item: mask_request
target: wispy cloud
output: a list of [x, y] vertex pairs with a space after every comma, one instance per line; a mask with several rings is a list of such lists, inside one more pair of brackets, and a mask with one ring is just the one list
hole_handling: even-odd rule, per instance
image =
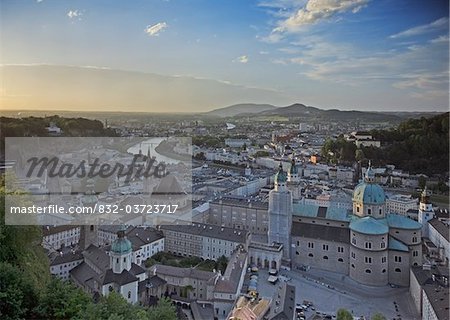
[[273, 30], [276, 32], [293, 31], [297, 31], [303, 26], [317, 23], [319, 21], [328, 19], [340, 13], [349, 12], [357, 13], [359, 11], [368, 4], [369, 0], [309, 0], [304, 7], [299, 8], [292, 13], [290, 15], [287, 19], [279, 22], [279, 26]]
[[159, 36], [160, 32], [161, 32], [168, 27], [167, 23], [165, 22], [159, 22], [159, 23], [152, 25], [147, 26], [145, 30], [146, 33], [150, 36]]
[[408, 29], [392, 35], [389, 37], [393, 39], [398, 38], [399, 38], [415, 36], [427, 33], [447, 27], [449, 23], [449, 19], [447, 17], [443, 17], [432, 22], [431, 23], [418, 26]]
[[246, 55], [241, 55], [243, 56], [240, 56], [233, 60], [233, 62], [237, 62], [245, 64], [246, 63], [248, 63], [249, 59], [250, 58]]
[[82, 14], [83, 15], [81, 11], [79, 10], [69, 10], [66, 15], [71, 19], [72, 19], [76, 18], [81, 19]]

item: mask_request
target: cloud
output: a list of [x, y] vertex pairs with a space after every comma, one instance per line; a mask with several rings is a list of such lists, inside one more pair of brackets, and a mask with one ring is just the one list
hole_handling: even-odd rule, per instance
[[240, 56], [233, 60], [233, 62], [237, 62], [245, 64], [246, 63], [248, 63], [249, 59], [250, 58], [246, 55], [241, 55], [243, 56]]
[[159, 22], [159, 23], [152, 25], [147, 26], [145, 30], [146, 33], [150, 36], [159, 36], [160, 31], [161, 32], [168, 27], [167, 23], [165, 22]]
[[82, 15], [83, 15], [81, 11], [77, 10], [69, 10], [71, 11], [67, 12], [67, 16], [71, 19], [78, 18], [80, 19]]
[[449, 41], [449, 36], [447, 35], [445, 36], [440, 36], [437, 38], [431, 39], [429, 42], [433, 44], [440, 43], [450, 42]]
[[356, 13], [368, 4], [369, 0], [309, 0], [304, 7], [301, 8], [290, 14], [288, 18], [280, 22], [279, 23], [278, 27], [273, 30], [275, 32], [284, 32], [286, 31], [291, 32], [298, 31], [302, 26], [314, 24], [322, 20], [328, 19], [340, 13], [349, 12]]
[[438, 19], [428, 24], [417, 26], [400, 32], [392, 35], [389, 37], [393, 39], [399, 38], [415, 36], [427, 33], [447, 27], [449, 23], [449, 18], [445, 17]]

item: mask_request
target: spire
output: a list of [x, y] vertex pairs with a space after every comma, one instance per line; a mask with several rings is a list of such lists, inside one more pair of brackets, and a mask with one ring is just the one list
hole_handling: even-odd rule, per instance
[[369, 162], [367, 170], [364, 177], [364, 181], [367, 183], [373, 183], [375, 180], [375, 173], [372, 168], [371, 161], [370, 159]]

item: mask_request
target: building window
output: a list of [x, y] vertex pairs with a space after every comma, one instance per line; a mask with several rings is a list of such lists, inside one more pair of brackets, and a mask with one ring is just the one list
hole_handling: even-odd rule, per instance
[[328, 256], [323, 256], [323, 258], [324, 260], [328, 260]]
[[386, 273], [386, 269], [384, 269], [383, 268], [382, 273]]
[[383, 263], [386, 263], [386, 257], [382, 257], [381, 261], [382, 260], [381, 262]]
[[119, 262], [119, 258], [117, 258], [116, 261], [117, 265]]
[[314, 248], [314, 243], [312, 242], [308, 242], [308, 248]]
[[356, 238], [352, 238], [352, 244], [356, 245]]
[[367, 249], [371, 249], [372, 247], [371, 242], [365, 242], [365, 248]]
[[297, 241], [297, 246], [300, 246], [300, 241]]
[[[370, 214], [372, 213], [370, 207], [368, 210], [368, 215], [372, 215]], [[366, 269], [366, 271], [367, 271], [367, 270]]]
[[124, 257], [123, 261], [125, 264], [126, 260], [126, 257]]
[[385, 243], [383, 242], [381, 242], [381, 248], [385, 248]]
[[355, 268], [355, 265], [353, 264], [350, 265], [352, 266], [350, 267]]
[[328, 245], [324, 244], [323, 246], [323, 250], [326, 251], [328, 251]]
[[401, 256], [395, 256], [394, 259], [395, 262], [401, 263]]
[[357, 205], [356, 210], [359, 214], [359, 207]]
[[372, 263], [372, 258], [370, 257], [365, 257], [365, 263], [370, 264]]
[[413, 243], [419, 242], [417, 240], [417, 237], [413, 237], [412, 240]]
[[353, 259], [356, 259], [356, 255], [354, 251], [353, 253], [352, 251], [351, 256]]
[[299, 255], [299, 253], [300, 252], [296, 251], [296, 255]]
[[400, 268], [396, 268], [395, 271], [396, 272], [400, 273], [401, 271], [401, 269]]
[[313, 255], [314, 254], [310, 253], [309, 252], [308, 257], [313, 257]]
[[340, 259], [339, 257], [338, 262], [344, 262], [344, 261], [341, 257]]
[[131, 297], [131, 291], [128, 291], [128, 299], [132, 298]]
[[342, 247], [338, 247], [337, 249], [339, 253], [343, 253], [344, 252], [344, 248]]
[[371, 270], [370, 269], [366, 269], [365, 272], [370, 274], [371, 272]]
[[413, 257], [417, 257], [418, 255], [418, 251], [414, 250], [416, 251], [413, 251]]

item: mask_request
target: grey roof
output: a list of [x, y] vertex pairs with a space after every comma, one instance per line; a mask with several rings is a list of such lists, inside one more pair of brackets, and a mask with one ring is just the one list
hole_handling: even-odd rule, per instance
[[83, 285], [87, 285], [89, 287], [93, 290], [97, 290], [94, 286], [94, 282], [91, 280], [95, 280], [99, 282], [99, 276], [89, 265], [84, 262], [69, 271], [70, 275], [78, 282]]
[[271, 309], [269, 313], [267, 318], [270, 320], [290, 320], [294, 318], [295, 308], [295, 287], [282, 282], [277, 293], [277, 294], [272, 301]]
[[131, 266], [130, 270], [129, 270], [131, 274], [136, 276], [146, 272], [145, 269], [138, 265], [134, 263], [132, 263]]
[[167, 283], [164, 279], [161, 278], [156, 275], [154, 275], [143, 281], [141, 282], [144, 282], [146, 287], [151, 288], [155, 288], [163, 285]]
[[154, 274], [156, 268], [156, 275], [163, 275], [175, 277], [188, 278], [203, 280], [207, 281], [216, 276], [216, 274], [212, 272], [204, 271], [191, 268], [182, 268], [164, 265], [157, 264], [150, 267], [149, 273]]
[[137, 248], [142, 246], [143, 245], [148, 244], [161, 239], [164, 238], [164, 237], [163, 233], [153, 228], [133, 227], [135, 228], [129, 228], [126, 233], [127, 237], [131, 242], [133, 246], [133, 248], [137, 247]]
[[213, 319], [215, 318], [213, 304], [192, 302], [190, 305], [192, 313], [194, 320], [198, 320]]
[[394, 250], [398, 251], [409, 252], [409, 249], [407, 245], [391, 236], [389, 236], [389, 244], [388, 246], [389, 250]]
[[106, 253], [105, 251], [99, 248], [92, 244], [91, 244], [83, 253], [84, 258], [90, 262], [103, 272], [105, 272], [110, 266], [110, 258]]
[[220, 205], [226, 205], [233, 206], [244, 207], [248, 208], [250, 205], [252, 209], [253, 208], [268, 210], [268, 202], [265, 202], [257, 201], [249, 199], [234, 197], [224, 197], [222, 198], [211, 202], [211, 204]]
[[437, 231], [440, 234], [448, 241], [449, 241], [449, 226], [446, 225], [441, 221], [435, 218], [429, 221], [429, 224], [433, 226]]
[[223, 227], [215, 225], [197, 223], [193, 223], [188, 225], [162, 225], [160, 229], [164, 231], [167, 230], [189, 234], [219, 239], [241, 243], [245, 243], [247, 236], [249, 232], [245, 230], [235, 229], [227, 227]]
[[73, 252], [70, 252], [62, 254], [58, 254], [54, 256], [54, 258], [50, 261], [50, 265], [52, 266], [61, 264], [68, 263], [75, 261], [83, 260], [83, 256], [81, 252], [82, 251], [77, 251]]
[[302, 237], [330, 241], [345, 243], [349, 243], [350, 239], [350, 232], [348, 228], [339, 227], [323, 225], [307, 223], [293, 221], [292, 226], [292, 236]]
[[54, 234], [55, 234], [73, 229], [80, 228], [80, 226], [76, 225], [61, 225], [57, 226], [43, 226], [42, 229], [43, 235], [44, 237], [47, 236]]
[[[424, 291], [428, 298], [433, 309], [436, 314], [438, 319], [449, 320], [449, 306], [448, 301], [449, 297], [448, 276], [449, 276], [447, 268], [433, 268], [430, 270], [425, 270], [421, 267], [412, 267], [411, 269], [418, 282]], [[447, 280], [447, 284], [442, 280], [445, 276]], [[434, 280], [432, 279], [434, 274]]]
[[244, 251], [236, 250], [230, 258], [226, 269], [223, 277], [219, 278], [215, 287], [215, 291], [219, 292], [230, 293], [236, 293], [238, 290], [239, 281], [243, 271], [246, 267], [245, 261], [248, 254]]
[[132, 282], [138, 281], [138, 278], [125, 269], [119, 274], [113, 272], [112, 269], [108, 269], [105, 274], [102, 283], [103, 285], [111, 283], [115, 283], [121, 286]]

